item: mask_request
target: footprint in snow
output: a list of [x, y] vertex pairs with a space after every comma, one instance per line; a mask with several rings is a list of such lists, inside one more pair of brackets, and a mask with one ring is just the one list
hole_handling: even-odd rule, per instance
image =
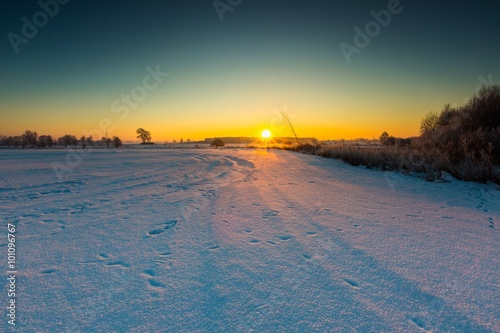
[[158, 259], [155, 259], [155, 262], [160, 263], [170, 263], [171, 261], [170, 256], [174, 253], [168, 251], [164, 252], [158, 253]]
[[150, 286], [154, 288], [164, 289], [166, 286], [162, 283], [154, 279], [149, 279], [148, 281]]
[[52, 269], [48, 269], [41, 271], [41, 274], [45, 275], [49, 275], [54, 273], [58, 271], [57, 270], [53, 268]]
[[218, 198], [219, 196], [219, 195], [218, 191], [214, 190], [206, 190], [200, 189], [201, 192], [202, 190], [202, 194], [204, 197], [213, 198]]
[[130, 267], [130, 264], [127, 263], [123, 261], [119, 260], [115, 261], [112, 261], [107, 263], [108, 266], [115, 266], [126, 267]]
[[153, 235], [158, 235], [173, 227], [177, 224], [177, 220], [169, 220], [159, 225], [160, 227], [161, 228], [154, 229], [148, 232], [148, 234], [151, 235], [147, 237], [149, 237]]
[[268, 212], [264, 214], [263, 213], [262, 219], [266, 219], [277, 216], [279, 215], [279, 211], [273, 210], [272, 210]]
[[151, 269], [147, 269], [143, 271], [143, 274], [148, 275], [146, 276], [152, 277], [156, 276], [156, 272], [155, 274], [154, 270]]
[[157, 275], [156, 274], [155, 271], [151, 269], [147, 269], [143, 271], [143, 275], [145, 275], [148, 279], [148, 283], [151, 287], [156, 288], [162, 289], [166, 287], [164, 284], [153, 278]]
[[345, 282], [353, 288], [356, 289], [360, 289], [359, 284], [356, 282], [352, 280], [348, 279], [344, 279]]
[[411, 316], [410, 321], [420, 329], [426, 332], [425, 323], [421, 318], [416, 317], [412, 317]]

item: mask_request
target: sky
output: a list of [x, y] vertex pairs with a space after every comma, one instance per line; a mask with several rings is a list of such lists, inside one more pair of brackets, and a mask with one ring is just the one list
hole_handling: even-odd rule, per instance
[[500, 2], [493, 0], [453, 1], [393, 0], [389, 1], [317, 0], [304, 1], [260, 0], [111, 1], [53, 0], [29, 1], [3, 0], [0, 16], [0, 135], [19, 135], [27, 129], [58, 137], [66, 134], [119, 137], [123, 140], [135, 140], [135, 130], [140, 127], [150, 131], [154, 141], [188, 139], [195, 140], [220, 136], [258, 136], [263, 129], [270, 129], [274, 136], [292, 136], [291, 132], [280, 121], [280, 111], [288, 112], [299, 136], [326, 139], [378, 138], [383, 131], [400, 137], [418, 136], [420, 119], [431, 110], [440, 111], [446, 103], [461, 104], [484, 82], [500, 82], [500, 38]]

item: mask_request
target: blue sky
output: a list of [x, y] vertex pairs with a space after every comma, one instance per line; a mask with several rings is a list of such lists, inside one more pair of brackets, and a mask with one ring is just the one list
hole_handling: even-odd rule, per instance
[[[439, 109], [446, 103], [459, 104], [480, 85], [479, 77], [500, 81], [499, 40], [500, 3], [492, 0], [468, 1], [400, 1], [401, 13], [392, 15], [390, 24], [384, 28], [348, 63], [339, 46], [343, 41], [354, 45], [355, 27], [364, 30], [366, 24], [374, 20], [370, 12], [387, 10], [389, 1], [244, 1], [224, 13], [222, 22], [211, 1], [108, 1], [104, 2], [72, 0], [60, 7], [58, 12], [16, 53], [8, 36], [10, 32], [22, 36], [23, 16], [33, 23], [33, 16], [42, 10], [37, 1], [2, 1], [0, 56], [0, 134], [14, 135], [28, 129], [57, 136], [67, 133], [79, 134], [82, 130], [94, 127], [104, 118], [112, 119], [116, 135], [131, 140], [137, 127], [149, 128], [157, 140], [234, 135], [252, 135], [263, 127], [273, 126], [276, 110], [286, 109], [293, 117], [301, 135], [322, 138], [373, 137], [385, 130], [396, 135], [407, 136], [418, 134], [418, 120], [430, 110]], [[135, 108], [126, 119], [120, 119], [109, 109], [113, 101], [142, 83], [148, 67], [157, 67], [171, 74]]]

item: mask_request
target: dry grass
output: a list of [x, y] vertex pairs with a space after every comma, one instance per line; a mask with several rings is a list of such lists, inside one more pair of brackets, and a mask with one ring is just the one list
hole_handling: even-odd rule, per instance
[[373, 169], [399, 171], [407, 174], [414, 173], [419, 173], [425, 175], [425, 179], [432, 181], [442, 179], [442, 171], [447, 172], [459, 179], [469, 181], [485, 182], [490, 181], [500, 183], [500, 172], [491, 162], [491, 158], [483, 155], [482, 158], [470, 158], [457, 163], [450, 160], [446, 154], [439, 151], [424, 151], [415, 146], [397, 148], [393, 146], [385, 147], [363, 147], [336, 145], [338, 146], [323, 146], [312, 148], [295, 147], [297, 151], [317, 155], [322, 157], [339, 159], [354, 166], [365, 166]]

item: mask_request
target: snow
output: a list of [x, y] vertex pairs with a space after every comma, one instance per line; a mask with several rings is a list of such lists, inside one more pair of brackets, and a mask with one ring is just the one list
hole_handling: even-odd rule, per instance
[[[51, 166], [53, 162], [64, 163], [70, 151], [0, 150], [0, 214], [5, 234], [7, 222], [16, 224], [18, 273], [17, 318], [16, 332], [67, 332], [210, 332], [214, 331], [273, 332], [500, 332], [499, 252], [500, 194], [498, 186], [456, 181], [433, 183], [414, 177], [350, 166], [335, 160], [277, 150], [225, 149], [213, 150], [96, 150], [82, 157], [81, 163], [58, 178]], [[7, 237], [1, 237], [0, 246], [6, 254]], [[13, 330], [8, 323], [4, 314], [4, 329]], [[6, 304], [6, 289], [0, 299]]]

